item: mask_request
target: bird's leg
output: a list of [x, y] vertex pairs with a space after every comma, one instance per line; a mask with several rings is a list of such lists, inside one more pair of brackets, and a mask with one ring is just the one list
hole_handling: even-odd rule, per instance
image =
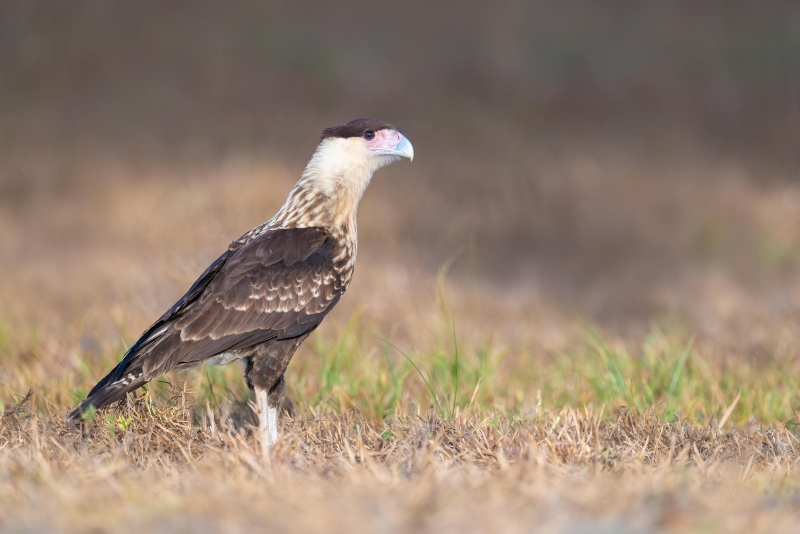
[[285, 381], [282, 376], [278, 381], [269, 391], [256, 387], [255, 391], [259, 409], [261, 441], [262, 452], [266, 454], [272, 446], [276, 444], [279, 436], [278, 431], [278, 422], [279, 410], [281, 406], [285, 390]]
[[278, 419], [283, 402], [285, 390], [285, 382], [284, 375], [290, 359], [300, 344], [308, 335], [304, 335], [297, 338], [274, 341], [256, 346], [252, 350], [249, 356], [244, 359], [245, 367], [245, 376], [248, 386], [255, 391], [260, 427], [262, 449], [265, 453], [278, 441]]
[[277, 423], [277, 408], [269, 404], [269, 391], [256, 388], [255, 392], [259, 410], [260, 436], [262, 451], [266, 454], [272, 446], [276, 443], [278, 438]]

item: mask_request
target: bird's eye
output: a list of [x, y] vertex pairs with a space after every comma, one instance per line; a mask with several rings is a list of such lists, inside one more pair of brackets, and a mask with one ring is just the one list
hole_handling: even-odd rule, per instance
[[368, 130], [363, 133], [363, 138], [367, 140], [372, 140], [375, 136], [375, 132], [371, 131], [372, 130]]

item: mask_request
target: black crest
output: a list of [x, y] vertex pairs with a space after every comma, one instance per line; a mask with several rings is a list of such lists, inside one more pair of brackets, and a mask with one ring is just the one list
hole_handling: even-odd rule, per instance
[[397, 129], [395, 126], [376, 119], [356, 119], [345, 124], [335, 126], [327, 128], [322, 132], [321, 139], [332, 138], [342, 138], [359, 137], [369, 130], [374, 132], [384, 129]]

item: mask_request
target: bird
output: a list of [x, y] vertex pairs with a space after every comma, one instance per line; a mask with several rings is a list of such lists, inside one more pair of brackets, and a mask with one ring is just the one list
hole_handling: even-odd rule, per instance
[[278, 418], [286, 387], [285, 372], [296, 350], [338, 303], [352, 281], [357, 252], [356, 209], [375, 171], [402, 158], [414, 159], [413, 144], [393, 125], [376, 119], [358, 119], [323, 130], [318, 146], [284, 204], [271, 219], [240, 236], [200, 275], [187, 292], [138, 338], [115, 368], [94, 386], [84, 400], [66, 416], [69, 421], [78, 422], [91, 406], [98, 410], [125, 398], [127, 394], [173, 369], [188, 369], [203, 364], [221, 365], [242, 359], [247, 386], [254, 391], [259, 418], [260, 444], [266, 453], [279, 439]]

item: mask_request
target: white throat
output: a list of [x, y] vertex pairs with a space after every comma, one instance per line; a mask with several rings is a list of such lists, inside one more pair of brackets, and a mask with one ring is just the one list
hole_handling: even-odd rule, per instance
[[306, 167], [298, 184], [305, 182], [311, 182], [328, 196], [332, 198], [345, 196], [358, 202], [369, 184], [374, 172], [380, 168], [391, 163], [399, 158], [395, 156], [383, 156], [377, 155], [366, 149], [360, 138], [330, 138], [322, 141]]

